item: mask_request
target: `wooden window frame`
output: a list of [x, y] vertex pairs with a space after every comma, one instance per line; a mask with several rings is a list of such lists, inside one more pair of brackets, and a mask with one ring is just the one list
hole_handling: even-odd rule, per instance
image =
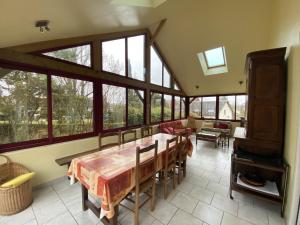
[[208, 69], [213, 69], [222, 67], [226, 67], [227, 65], [226, 61], [226, 57], [224, 49], [224, 46], [218, 48], [222, 48], [222, 52], [224, 63], [225, 64], [210, 67], [208, 64], [208, 60], [206, 55], [206, 51], [212, 50], [214, 49], [210, 49], [203, 52], [204, 57], [206, 65]]

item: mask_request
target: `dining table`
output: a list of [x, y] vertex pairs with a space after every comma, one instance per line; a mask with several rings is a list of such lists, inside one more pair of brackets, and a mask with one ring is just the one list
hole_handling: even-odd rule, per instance
[[[138, 146], [141, 148], [154, 144], [157, 139], [158, 143], [157, 164], [156, 170], [160, 171], [163, 166], [165, 156], [167, 140], [175, 137], [174, 135], [162, 133], [158, 133], [151, 136], [140, 139], [86, 155], [73, 159], [68, 170], [67, 174], [73, 181], [76, 180], [81, 183], [82, 193], [82, 206], [84, 211], [90, 209], [97, 217], [101, 219], [102, 223], [106, 224], [117, 225], [118, 209], [119, 203], [126, 197], [135, 186], [136, 153], [136, 149]], [[98, 208], [88, 197], [89, 193], [101, 200], [101, 204]], [[141, 162], [149, 160], [154, 157], [151, 151], [141, 155]], [[191, 155], [193, 148], [189, 138], [187, 147], [188, 155]], [[148, 176], [145, 172], [143, 176]]]

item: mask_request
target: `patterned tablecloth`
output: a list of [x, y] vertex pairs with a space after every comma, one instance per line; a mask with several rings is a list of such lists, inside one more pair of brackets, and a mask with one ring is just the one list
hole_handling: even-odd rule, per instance
[[[172, 135], [160, 133], [152, 136], [144, 138], [115, 147], [104, 150], [81, 157], [73, 159], [69, 168], [68, 175], [74, 178], [74, 177], [90, 191], [94, 195], [101, 199], [101, 215], [111, 219], [114, 215], [114, 206], [118, 204], [135, 186], [135, 170], [136, 148], [137, 146], [144, 147], [155, 143], [155, 140], [158, 140], [158, 155], [157, 170], [161, 170], [164, 159], [164, 153], [166, 149], [166, 140], [175, 137]], [[142, 154], [141, 162], [145, 161], [153, 157], [153, 152], [151, 151], [147, 154]], [[191, 157], [193, 146], [189, 139], [189, 141], [187, 147], [188, 153]]]

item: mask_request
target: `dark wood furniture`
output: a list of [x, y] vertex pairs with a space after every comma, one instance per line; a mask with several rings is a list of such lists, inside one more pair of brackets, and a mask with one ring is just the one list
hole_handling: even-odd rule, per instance
[[69, 167], [71, 163], [71, 161], [75, 158], [90, 154], [96, 152], [100, 150], [98, 149], [95, 149], [91, 150], [75, 154], [70, 155], [60, 158], [56, 159], [55, 162], [60, 166], [68, 165], [67, 166]]
[[141, 136], [142, 138], [150, 136], [152, 136], [153, 132], [153, 128], [150, 126], [145, 126], [147, 127], [142, 127], [141, 130]]
[[[246, 68], [248, 95], [247, 124], [247, 128], [237, 128], [235, 133], [234, 150], [232, 154], [230, 192], [233, 190], [251, 194], [264, 199], [281, 203], [283, 213], [286, 185], [286, 178], [288, 170], [287, 166], [283, 161], [283, 148], [285, 120], [286, 77], [285, 58], [286, 47], [249, 53], [247, 56], [246, 63]], [[253, 190], [237, 184], [238, 174], [256, 174], [269, 181], [275, 182], [280, 196], [276, 196]]]
[[[129, 201], [134, 203], [134, 210], [122, 204], [125, 207], [134, 212], [134, 224], [137, 225], [139, 224], [139, 211], [142, 206], [151, 199], [151, 203], [150, 208], [152, 212], [155, 208], [155, 204], [156, 182], [157, 155], [158, 147], [158, 142], [156, 139], [155, 144], [143, 148], [137, 147], [136, 150], [136, 167], [135, 182], [136, 184], [134, 188], [126, 198]], [[153, 157], [149, 160], [145, 162], [141, 163], [141, 155], [149, 152], [153, 150]], [[142, 193], [146, 194], [147, 198], [140, 202], [140, 194]], [[148, 175], [149, 174], [146, 178], [142, 176], [146, 170]], [[134, 196], [134, 199], [131, 198]]]
[[[103, 133], [99, 133], [99, 150], [101, 150], [116, 146], [121, 144], [121, 131], [117, 132]], [[103, 145], [104, 139], [110, 139], [110, 140], [105, 142]], [[111, 140], [114, 139], [116, 140]]]
[[173, 188], [174, 190], [176, 186], [175, 177], [176, 173], [175, 171], [176, 167], [177, 153], [178, 137], [176, 136], [177, 137], [167, 140], [167, 144], [164, 165], [162, 171], [163, 178], [162, 176], [163, 181], [164, 199], [167, 199], [168, 195], [168, 180], [171, 179], [172, 179], [173, 183]]
[[135, 129], [133, 130], [124, 131], [122, 134], [122, 143], [124, 144], [132, 141], [136, 141], [137, 137], [137, 133]]
[[211, 142], [215, 143], [215, 147], [217, 148], [219, 144], [221, 134], [220, 132], [206, 131], [201, 131], [197, 133], [196, 134], [196, 144], [197, 146], [197, 141], [200, 140]]

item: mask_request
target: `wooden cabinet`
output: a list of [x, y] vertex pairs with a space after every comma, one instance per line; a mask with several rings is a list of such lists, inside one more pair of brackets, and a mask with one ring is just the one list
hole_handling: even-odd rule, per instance
[[[232, 190], [254, 195], [261, 198], [281, 203], [282, 205], [282, 216], [284, 207], [286, 184], [288, 168], [283, 161], [283, 150], [285, 122], [286, 79], [285, 58], [286, 48], [273, 49], [249, 53], [246, 60], [246, 67], [248, 100], [247, 121], [247, 128], [238, 128], [235, 133], [234, 150], [231, 159], [231, 173], [230, 190], [232, 199]], [[257, 175], [276, 186], [279, 194], [275, 195], [260, 191], [254, 188], [246, 187], [239, 182], [239, 177], [246, 174]]]
[[247, 55], [246, 66], [248, 85], [248, 115], [247, 132], [246, 137], [254, 142], [258, 145], [266, 146], [270, 146], [271, 148], [266, 149], [262, 152], [254, 152], [257, 154], [275, 156], [281, 156], [283, 147], [284, 131], [285, 106], [286, 94], [286, 81], [285, 56], [286, 48], [280, 48], [278, 49], [267, 50], [250, 53]]

